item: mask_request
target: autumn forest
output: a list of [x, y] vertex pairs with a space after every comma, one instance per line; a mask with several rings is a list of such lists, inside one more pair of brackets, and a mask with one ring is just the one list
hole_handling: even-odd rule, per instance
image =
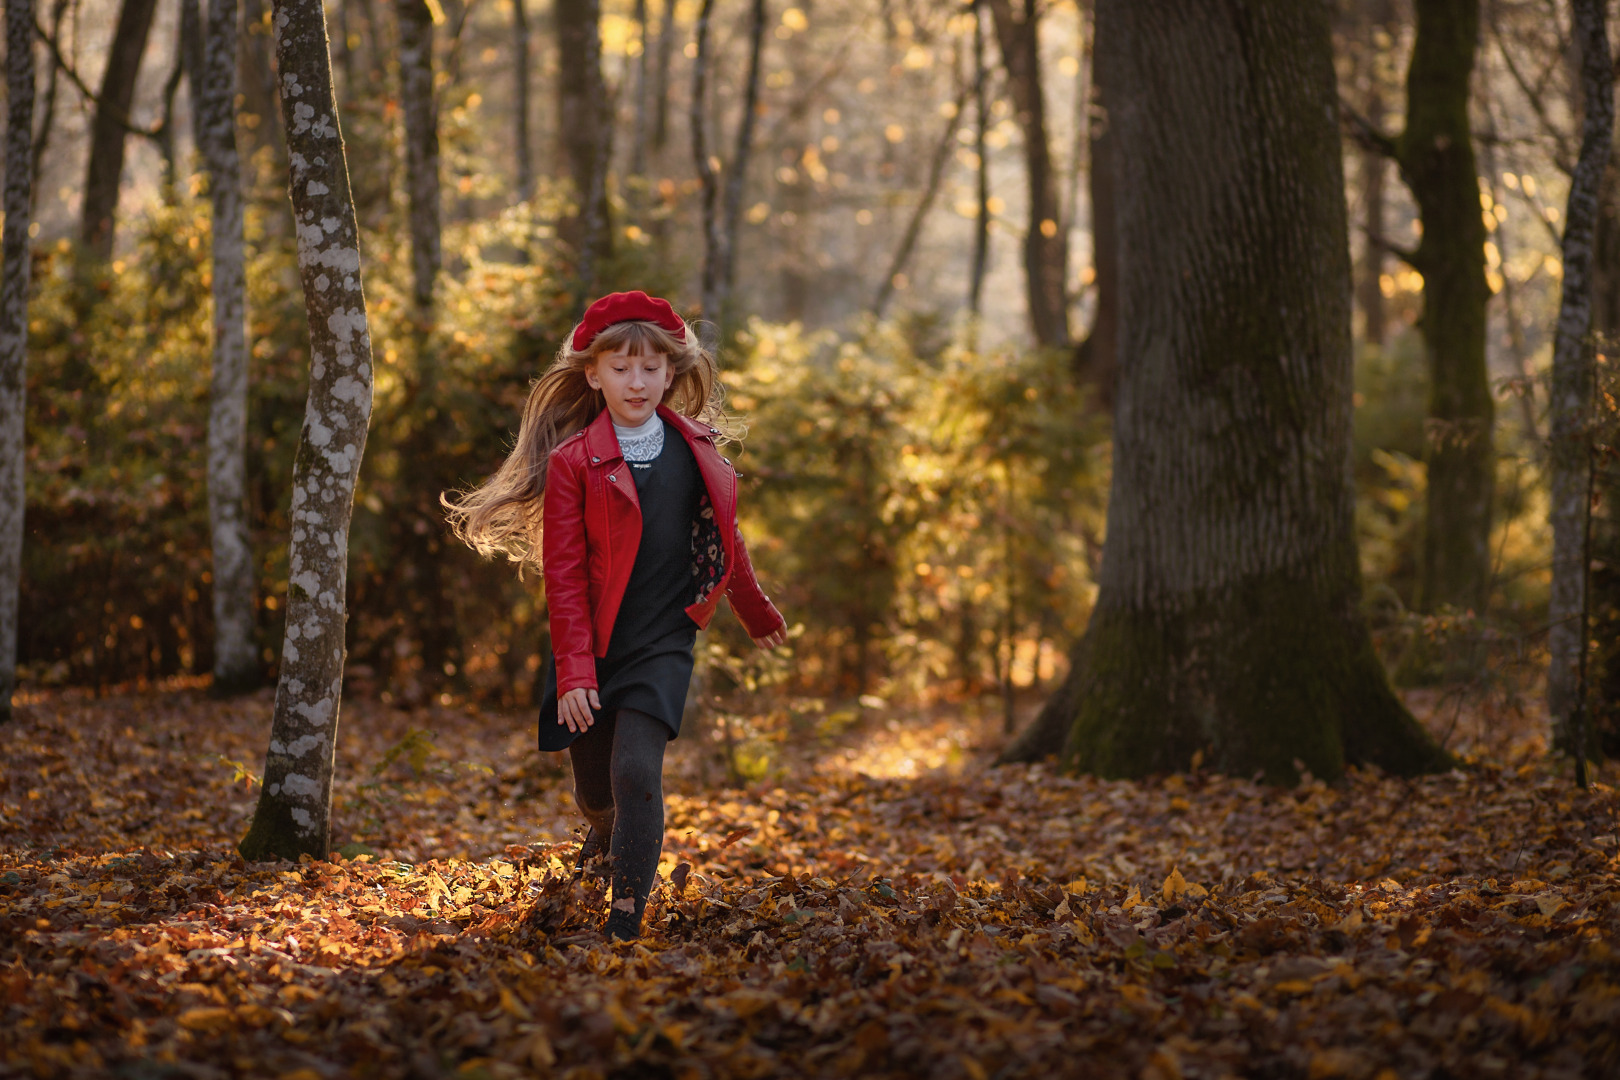
[[[1277, 1078], [1612, 1077], [1620, 1063], [1620, 126], [1615, 122], [1620, 11], [1601, 0], [4, 0], [5, 131], [0, 239], [0, 1077], [943, 1077]], [[681, 616], [692, 669], [656, 738], [646, 885], [628, 900], [634, 707], [568, 751], [540, 750], [580, 655], [612, 684], [608, 630], [578, 630], [545, 474], [547, 568], [473, 551], [455, 508], [516, 453], [532, 385], [572, 363], [593, 300], [630, 289], [669, 299], [678, 341], [715, 358], [717, 395], [688, 409], [738, 505], [718, 617]], [[635, 457], [615, 389], [595, 384], [593, 416], [630, 480]], [[730, 512], [702, 469], [703, 514], [683, 511], [698, 579], [702, 522]], [[587, 749], [612, 750], [608, 817], [593, 817]], [[750, 560], [768, 603], [739, 591]]]

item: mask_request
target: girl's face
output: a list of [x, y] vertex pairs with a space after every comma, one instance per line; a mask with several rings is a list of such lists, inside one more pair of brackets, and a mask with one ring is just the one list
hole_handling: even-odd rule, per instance
[[625, 348], [609, 353], [599, 354], [585, 370], [587, 380], [590, 386], [601, 391], [613, 421], [623, 427], [638, 427], [652, 416], [665, 393], [673, 384], [675, 372], [666, 355], [654, 352], [632, 357]]

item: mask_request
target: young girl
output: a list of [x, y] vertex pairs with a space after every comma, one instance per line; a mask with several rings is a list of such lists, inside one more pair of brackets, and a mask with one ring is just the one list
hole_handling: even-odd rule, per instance
[[757, 646], [770, 649], [785, 640], [784, 619], [758, 585], [736, 522], [737, 477], [717, 448], [721, 415], [714, 360], [666, 301], [635, 291], [608, 295], [591, 305], [527, 400], [514, 450], [485, 486], [445, 503], [458, 536], [484, 554], [500, 552], [521, 563], [539, 563], [545, 580], [552, 645], [539, 721], [539, 748], [570, 751], [577, 803], [590, 826], [578, 863], [607, 851], [611, 861], [613, 902], [604, 931], [611, 940], [634, 940], [656, 872], [665, 827], [660, 777], [666, 743], [677, 735], [692, 671], [695, 632], [708, 624], [724, 594]]

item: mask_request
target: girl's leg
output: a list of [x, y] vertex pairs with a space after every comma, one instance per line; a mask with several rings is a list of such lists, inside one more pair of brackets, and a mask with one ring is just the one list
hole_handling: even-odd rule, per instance
[[664, 753], [670, 738], [669, 729], [661, 720], [635, 710], [625, 709], [617, 712], [611, 764], [612, 794], [615, 811], [611, 837], [613, 868], [613, 905], [606, 927], [610, 939], [629, 939], [639, 936], [642, 916], [655, 877], [664, 833], [664, 810], [661, 781]]
[[576, 875], [582, 872], [587, 861], [604, 853], [614, 829], [615, 807], [612, 779], [612, 762], [615, 739], [614, 716], [603, 715], [568, 747], [573, 771], [576, 804], [588, 822], [590, 829], [576, 865]]

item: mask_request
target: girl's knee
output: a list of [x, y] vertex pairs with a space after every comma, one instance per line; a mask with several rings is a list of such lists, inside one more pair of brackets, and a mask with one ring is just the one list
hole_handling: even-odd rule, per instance
[[616, 798], [629, 801], [644, 802], [661, 799], [661, 762], [652, 762], [636, 757], [630, 757], [613, 763], [613, 785]]

